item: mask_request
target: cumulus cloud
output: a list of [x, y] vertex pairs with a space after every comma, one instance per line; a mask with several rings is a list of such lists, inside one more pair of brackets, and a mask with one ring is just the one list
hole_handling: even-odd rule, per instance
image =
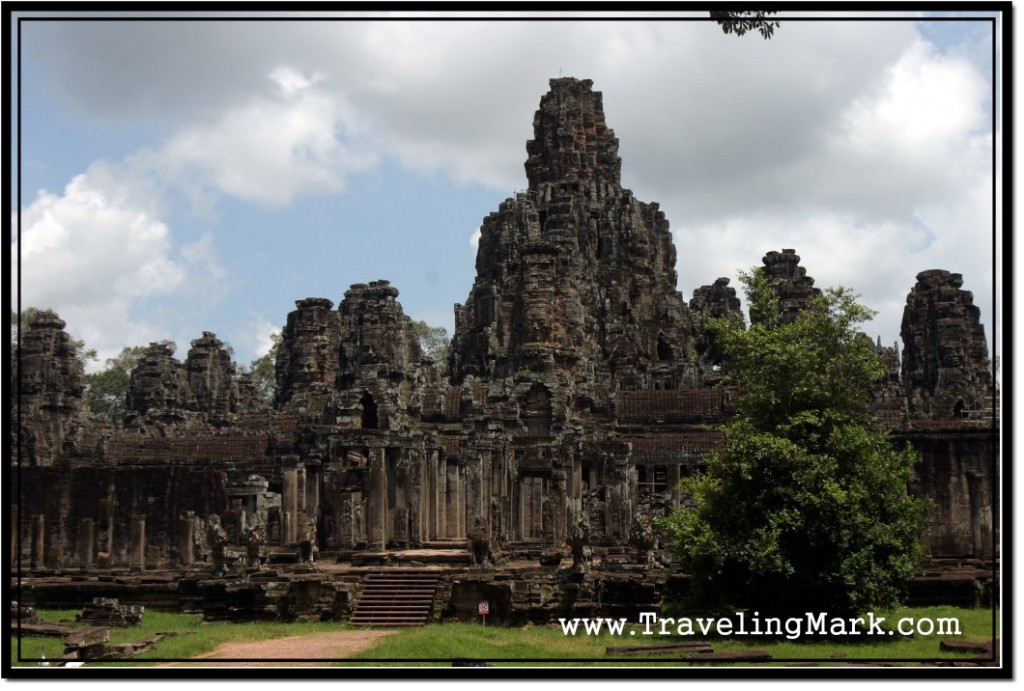
[[68, 111], [105, 124], [139, 120], [171, 129], [165, 142], [137, 155], [132, 165], [162, 185], [173, 185], [209, 206], [222, 194], [278, 210], [304, 195], [342, 193], [353, 176], [388, 156], [412, 170], [442, 173], [454, 182], [494, 186], [496, 204], [523, 181], [524, 142], [531, 137], [532, 115], [551, 76], [589, 77], [604, 94], [608, 122], [620, 139], [624, 181], [640, 199], [659, 202], [674, 227], [683, 292], [757, 263], [766, 250], [795, 247], [820, 285], [849, 284], [880, 312], [876, 325], [886, 341], [895, 340], [902, 303], [917, 271], [938, 266], [962, 273], [984, 311], [991, 291], [991, 154], [989, 79], [984, 62], [988, 34], [969, 31], [963, 45], [937, 45], [932, 34], [913, 21], [785, 22], [772, 41], [724, 36], [713, 23], [625, 21], [378, 22], [363, 19], [315, 22], [34, 23], [24, 37]]
[[[288, 205], [299, 195], [337, 192], [344, 188], [347, 173], [373, 164], [373, 156], [355, 153], [338, 136], [346, 116], [340, 99], [318, 89], [319, 75], [309, 76], [288, 68], [278, 68], [267, 75], [273, 91], [252, 98], [209, 123], [184, 128], [158, 148], [139, 151], [116, 163], [98, 161], [70, 181], [60, 195], [44, 190], [22, 211], [19, 242], [13, 246], [14, 270], [20, 253], [22, 305], [55, 308], [77, 336], [99, 351], [101, 361], [126, 345], [164, 336], [181, 321], [166, 299], [192, 305], [191, 312], [211, 309], [229, 290], [230, 278], [218, 259], [210, 231], [194, 242], [176, 245], [174, 234], [166, 219], [168, 189], [180, 189], [195, 202], [227, 195], [273, 207]], [[142, 305], [159, 297], [165, 304]]]
[[192, 191], [227, 195], [273, 207], [287, 206], [299, 195], [336, 193], [344, 190], [347, 174], [373, 166], [375, 155], [347, 144], [340, 135], [356, 129], [340, 96], [317, 87], [321, 76], [308, 76], [287, 67], [279, 67], [268, 75], [277, 93], [261, 95], [238, 107], [232, 108], [211, 123], [189, 127], [178, 133], [153, 155], [153, 163], [176, 183]]
[[158, 205], [144, 195], [132, 196], [131, 185], [121, 186], [118, 181], [127, 177], [125, 168], [100, 162], [73, 179], [60, 195], [43, 191], [22, 213], [20, 238], [13, 248], [15, 271], [20, 253], [22, 305], [56, 309], [74, 329], [74, 334], [98, 350], [102, 359], [116, 353], [123, 344], [142, 342], [153, 335], [143, 319], [133, 312], [133, 306], [147, 298], [170, 294], [182, 285], [189, 271], [189, 259], [175, 254], [170, 229], [154, 212]]
[[[675, 239], [680, 251], [680, 285], [689, 288], [712, 281], [718, 275], [735, 276], [736, 269], [756, 265], [765, 251], [795, 247], [808, 271], [820, 284], [854, 287], [879, 314], [866, 329], [889, 343], [897, 340], [903, 305], [918, 272], [934, 267], [964, 274], [966, 287], [974, 292], [990, 337], [993, 319], [992, 160], [994, 142], [985, 117], [986, 83], [974, 65], [959, 53], [943, 54], [927, 41], [914, 40], [880, 73], [823, 124], [829, 136], [795, 160], [779, 166], [748, 186], [735, 187], [735, 200], [693, 201], [686, 192], [671, 195], [661, 204], [671, 218], [677, 212]], [[760, 198], [758, 185], [775, 186], [775, 201], [752, 208], [746, 197]], [[687, 209], [713, 203], [717, 207], [692, 214], [696, 220], [687, 222]]]
[[281, 326], [274, 324], [261, 314], [251, 310], [249, 319], [235, 340], [235, 344], [249, 352], [255, 353], [255, 357], [261, 357], [269, 353], [273, 345], [273, 337], [281, 333]]

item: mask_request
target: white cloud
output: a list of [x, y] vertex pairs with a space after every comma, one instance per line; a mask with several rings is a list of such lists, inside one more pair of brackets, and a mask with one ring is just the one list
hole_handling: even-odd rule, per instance
[[758, 265], [765, 251], [796, 248], [803, 265], [821, 286], [844, 285], [862, 293], [865, 302], [880, 313], [866, 329], [888, 344], [898, 339], [903, 304], [918, 272], [936, 267], [964, 274], [965, 288], [973, 291], [989, 336], [992, 332], [992, 137], [985, 115], [987, 83], [971, 61], [957, 51], [945, 55], [925, 41], [913, 40], [874, 78], [817, 126], [827, 135], [792, 159], [749, 176], [740, 174], [735, 185], [712, 175], [713, 182], [699, 188], [710, 192], [698, 200], [692, 190], [670, 192], [659, 201], [674, 225], [679, 257], [680, 287], [688, 290], [722, 275], [733, 277], [737, 269]]
[[277, 68], [268, 77], [278, 89], [276, 94], [259, 96], [222, 114], [212, 123], [188, 127], [174, 136], [154, 154], [154, 165], [160, 167], [172, 182], [192, 191], [227, 195], [273, 207], [287, 206], [299, 195], [335, 193], [344, 190], [347, 174], [373, 166], [376, 157], [366, 150], [342, 142], [342, 135], [356, 128], [339, 94], [327, 92], [318, 86], [320, 76], [307, 77], [290, 68]]
[[[380, 156], [391, 156], [410, 169], [441, 172], [457, 183], [473, 182], [499, 188], [494, 205], [523, 181], [524, 142], [531, 137], [532, 116], [549, 78], [561, 74], [593, 79], [621, 145], [625, 183], [644, 201], [658, 201], [674, 227], [679, 259], [679, 288], [685, 291], [758, 263], [765, 251], [794, 246], [820, 285], [849, 284], [882, 313], [875, 324], [891, 334], [898, 331], [899, 310], [918, 270], [941, 267], [962, 273], [980, 305], [991, 292], [991, 188], [988, 76], [978, 64], [980, 35], [972, 33], [971, 51], [923, 41], [919, 23], [908, 21], [784, 22], [772, 41], [725, 36], [713, 25], [700, 22], [339, 22], [142, 23], [127, 32], [117, 23], [36, 23], [27, 36], [38, 60], [54, 67], [54, 84], [71, 111], [105, 123], [136, 119], [177, 126], [165, 143], [135, 157], [130, 166], [211, 205], [221, 194], [279, 209], [303, 195], [336, 193]], [[128, 208], [154, 194], [126, 193]], [[161, 219], [159, 208], [147, 210], [147, 219]], [[479, 230], [468, 241], [477, 247]]]
[[250, 313], [250, 318], [237, 338], [237, 345], [249, 352], [254, 352], [256, 359], [269, 353], [273, 345], [273, 336], [281, 333], [281, 326], [272, 323], [261, 314], [254, 311]]
[[[72, 333], [97, 349], [101, 362], [127, 345], [165, 337], [170, 332], [188, 336], [182, 312], [193, 318], [214, 308], [230, 289], [230, 276], [218, 260], [211, 232], [175, 250], [174, 234], [165, 219], [168, 210], [165, 198], [170, 188], [179, 188], [202, 209], [224, 194], [274, 207], [288, 205], [299, 195], [342, 191], [347, 173], [373, 164], [373, 157], [342, 144], [338, 136], [347, 115], [340, 99], [317, 88], [322, 76], [307, 76], [287, 68], [279, 68], [267, 75], [276, 92], [252, 98], [245, 105], [232, 109], [209, 124], [188, 126], [159, 148], [142, 150], [115, 164], [99, 160], [69, 182], [61, 195], [45, 191], [23, 211], [20, 244], [13, 247], [14, 264], [21, 253], [22, 305], [53, 308], [63, 317]], [[269, 349], [269, 334], [252, 347]]]
[[284, 66], [282, 66], [270, 72], [269, 77], [279, 88], [284, 95], [288, 96], [296, 92], [306, 90], [316, 82], [322, 80], [322, 75], [316, 74], [309, 77], [294, 69]]
[[155, 202], [143, 196], [131, 198], [132, 184], [116, 184], [129, 170], [99, 162], [84, 173], [75, 177], [60, 196], [43, 191], [22, 213], [20, 242], [13, 247], [14, 265], [11, 272], [16, 276], [19, 250], [21, 261], [21, 298], [23, 307], [54, 308], [61, 314], [76, 338], [81, 338], [98, 350], [101, 359], [115, 355], [124, 344], [144, 342], [156, 334], [132, 309], [144, 299], [171, 294], [187, 280], [188, 260], [174, 256], [170, 228], [154, 214]]

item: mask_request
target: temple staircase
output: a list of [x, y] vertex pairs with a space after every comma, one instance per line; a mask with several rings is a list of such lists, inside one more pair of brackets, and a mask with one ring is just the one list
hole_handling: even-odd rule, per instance
[[432, 614], [435, 597], [440, 579], [439, 571], [403, 569], [374, 571], [366, 574], [362, 582], [362, 591], [350, 621], [353, 625], [398, 627], [419, 626], [426, 624]]

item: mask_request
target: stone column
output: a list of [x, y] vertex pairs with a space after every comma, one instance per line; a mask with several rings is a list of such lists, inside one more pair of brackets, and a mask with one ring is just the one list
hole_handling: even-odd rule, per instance
[[32, 520], [31, 550], [30, 555], [30, 567], [34, 570], [41, 568], [44, 564], [46, 543], [46, 522], [44, 514], [35, 514]]
[[283, 470], [282, 514], [284, 514], [283, 537], [284, 544], [292, 544], [298, 542], [298, 489], [297, 485], [298, 477], [297, 468]]
[[310, 507], [309, 502], [306, 471], [304, 466], [300, 466], [295, 469], [296, 478], [295, 482], [296, 492], [297, 522], [304, 526], [306, 518], [309, 514]]
[[369, 548], [383, 550], [386, 545], [387, 477], [384, 449], [371, 449], [369, 461], [368, 504], [366, 520], [366, 529]]
[[354, 536], [355, 530], [354, 501], [351, 493], [346, 492], [341, 495], [338, 506], [336, 526], [337, 534], [337, 545], [343, 548], [350, 548], [354, 547], [355, 540]]
[[93, 564], [95, 547], [94, 544], [95, 536], [94, 520], [91, 518], [85, 518], [80, 521], [79, 527], [78, 544], [78, 557], [80, 566], [83, 570], [87, 570], [91, 568]]
[[669, 464], [666, 468], [666, 479], [671, 495], [671, 500], [673, 508], [678, 508], [680, 501], [680, 496], [679, 483], [681, 478], [680, 467], [678, 464]]
[[110, 498], [98, 500], [103, 520], [107, 526], [106, 530], [101, 532], [100, 539], [99, 551], [106, 552], [108, 565], [112, 565], [114, 561], [115, 550], [114, 535], [115, 526], [114, 513], [114, 500]]
[[550, 493], [551, 509], [551, 523], [549, 528], [553, 546], [557, 547], [564, 543], [567, 533], [567, 471], [563, 468], [556, 468], [552, 470]]
[[132, 521], [131, 532], [131, 547], [130, 568], [133, 570], [145, 570], [146, 560], [146, 522], [145, 517], [139, 516], [135, 516]]
[[980, 474], [969, 469], [966, 473], [967, 486], [970, 508], [971, 533], [973, 557], [981, 559], [992, 559], [992, 528], [991, 487]]
[[63, 544], [59, 540], [60, 533], [58, 531], [57, 540], [50, 540], [47, 549], [45, 562], [45, 566], [50, 569], [63, 569], [65, 552]]
[[21, 554], [20, 553], [20, 532], [19, 509], [18, 504], [12, 504], [10, 508], [9, 520], [10, 536], [11, 541], [10, 550], [10, 556], [12, 568], [16, 571], [19, 571]]
[[486, 521], [488, 517], [487, 512], [483, 510], [483, 494], [482, 490], [483, 478], [481, 457], [477, 454], [475, 458], [466, 462], [464, 486], [465, 490], [465, 508], [462, 519], [466, 527], [474, 526], [477, 518]]
[[181, 565], [186, 566], [191, 566], [194, 562], [195, 557], [194, 552], [194, 516], [192, 512], [186, 512], [179, 517], [179, 557]]
[[321, 474], [315, 469], [307, 469], [305, 472], [307, 491], [306, 489], [306, 514], [308, 518], [315, 518], [318, 514], [318, 510], [321, 506], [320, 488]]
[[411, 544], [419, 545], [428, 539], [426, 532], [427, 520], [425, 506], [425, 494], [424, 489], [426, 479], [424, 469], [423, 453], [418, 449], [410, 451], [409, 461], [410, 465], [408, 476], [410, 480], [407, 496], [411, 526], [409, 539]]
[[446, 469], [447, 465], [443, 459], [436, 457], [433, 469], [435, 477], [434, 526], [434, 537], [437, 539], [442, 539], [447, 536], [447, 487], [446, 483], [447, 473]]

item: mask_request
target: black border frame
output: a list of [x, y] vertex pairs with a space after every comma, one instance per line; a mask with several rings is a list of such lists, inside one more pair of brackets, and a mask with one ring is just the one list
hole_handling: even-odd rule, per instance
[[[950, 662], [949, 658], [919, 659], [850, 660], [823, 667], [735, 666], [692, 667], [673, 660], [616, 659], [629, 667], [605, 667], [607, 660], [525, 659], [488, 658], [485, 662], [512, 662], [525, 666], [488, 668], [417, 667], [418, 663], [451, 663], [450, 659], [369, 659], [347, 667], [223, 667], [224, 663], [329, 663], [333, 660], [222, 658], [208, 667], [158, 668], [164, 678], [377, 678], [511, 678], [592, 679], [655, 678], [659, 679], [734, 678], [827, 678], [1012, 679], [1013, 623], [1012, 581], [1013, 569], [1012, 464], [1013, 354], [1001, 358], [1004, 380], [1001, 392], [1003, 418], [1012, 422], [1002, 431], [994, 418], [997, 454], [993, 459], [999, 495], [1000, 561], [992, 574], [1000, 586], [999, 606], [992, 611], [993, 640], [1001, 642], [995, 667], [931, 667], [890, 665]], [[13, 218], [12, 184], [17, 191], [17, 231], [21, 237], [21, 26], [24, 21], [451, 21], [497, 20], [487, 13], [513, 11], [539, 13], [523, 18], [532, 21], [710, 21], [701, 17], [659, 17], [655, 14], [723, 7], [722, 3], [677, 4], [647, 1], [607, 3], [537, 2], [361, 2], [342, 5], [304, 0], [292, 3], [254, 3], [244, 8], [231, 3], [10, 2], [0, 8], [9, 50], [4, 53], [3, 97], [8, 117], [8, 144], [3, 157], [5, 165], [3, 210], [6, 218]], [[998, 17], [935, 17], [928, 21], [981, 21], [993, 24], [992, 132], [1002, 131], [1002, 147], [993, 146], [992, 238], [997, 248], [1000, 232], [997, 216], [1002, 196], [1002, 251], [993, 251], [993, 318], [992, 327], [993, 359], [999, 354], [1001, 328], [1007, 329], [1006, 348], [1012, 347], [1013, 208], [1012, 199], [1013, 102], [1012, 91], [1013, 23], [1011, 2], [987, 1], [977, 2], [830, 3], [822, 10], [797, 2], [781, 2], [770, 6], [772, 10], [819, 11], [817, 16], [782, 17], [783, 22], [845, 19], [827, 16], [842, 11], [876, 11], [882, 16], [856, 18], [874, 21], [915, 21], [905, 16], [885, 16], [887, 12], [933, 11], [996, 12]], [[133, 665], [46, 669], [10, 666], [11, 635], [4, 639], [3, 677], [54, 681], [154, 677], [153, 668]], [[426, 16], [364, 17], [253, 16], [248, 13], [301, 13], [314, 11], [377, 11], [422, 13]], [[21, 492], [21, 474], [13, 464], [2, 482], [7, 507]], [[10, 569], [11, 531], [2, 531], [3, 563]], [[774, 659], [771, 664], [829, 664], [828, 659]], [[468, 16], [437, 19], [428, 15], [439, 10], [467, 12]], [[765, 9], [763, 3], [725, 3], [728, 9]], [[581, 662], [581, 667], [533, 667], [528, 664]], [[19, 278], [15, 307], [21, 313], [20, 252], [16, 258]], [[3, 361], [5, 381], [10, 382], [13, 369], [9, 355]], [[21, 412], [18, 404], [9, 423], [19, 425]], [[10, 262], [11, 242], [3, 246], [4, 260]], [[1003, 637], [998, 637], [997, 611], [1001, 614]], [[150, 662], [187, 662], [172, 658], [146, 660]], [[16, 592], [20, 592], [22, 573], [18, 564]], [[1000, 154], [1002, 158], [1002, 195], [999, 190]], [[381, 663], [404, 665], [400, 667], [376, 667]], [[576, 12], [589, 12], [594, 16], [571, 16]], [[630, 17], [613, 16], [618, 12], [630, 12]], [[11, 227], [5, 226], [4, 235], [10, 239]], [[21, 662], [38, 662], [34, 658], [20, 658]], [[5, 436], [4, 445], [10, 447], [10, 435]], [[1001, 265], [1002, 285], [996, 279]], [[15, 183], [9, 178], [14, 166]], [[249, 16], [230, 16], [243, 11]], [[999, 290], [1009, 284], [1010, 292]]]

